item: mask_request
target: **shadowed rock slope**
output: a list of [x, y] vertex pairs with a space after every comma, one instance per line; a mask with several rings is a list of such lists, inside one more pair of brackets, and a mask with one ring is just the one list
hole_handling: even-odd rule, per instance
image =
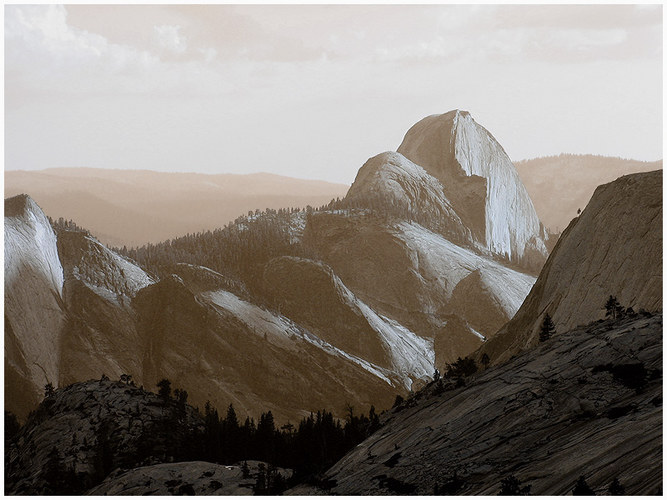
[[594, 319], [605, 318], [604, 304], [610, 295], [614, 295], [623, 306], [652, 311], [662, 309], [662, 170], [625, 176], [597, 188], [590, 202], [580, 216], [572, 221], [557, 243], [534, 286], [517, 313], [499, 332], [480, 348], [476, 358], [487, 352], [493, 364], [503, 362], [521, 350], [537, 344], [540, 327], [546, 312], [552, 316], [557, 332], [565, 331]]
[[[451, 383], [434, 383], [390, 413], [384, 426], [329, 470], [326, 477], [333, 486], [327, 494], [433, 494], [436, 486], [449, 488], [448, 494], [494, 495], [499, 493], [502, 479], [512, 475], [531, 487], [531, 495], [562, 495], [570, 493], [580, 475], [584, 475], [589, 485], [600, 495], [617, 476], [629, 495], [660, 494], [662, 490], [662, 313], [655, 316], [594, 323], [559, 335], [501, 366], [494, 367], [468, 378], [464, 387], [457, 388]], [[290, 491], [295, 494], [316, 493], [313, 489], [302, 487]]]
[[82, 492], [89, 487], [100, 482], [112, 470], [118, 467], [135, 466], [139, 461], [149, 464], [187, 457], [190, 444], [186, 439], [196, 429], [204, 427], [201, 418], [190, 406], [179, 407], [175, 401], [166, 402], [157, 395], [127, 384], [105, 380], [81, 382], [56, 391], [44, 400], [28, 420], [12, 444], [5, 450], [6, 494], [49, 494], [48, 485], [66, 480]]

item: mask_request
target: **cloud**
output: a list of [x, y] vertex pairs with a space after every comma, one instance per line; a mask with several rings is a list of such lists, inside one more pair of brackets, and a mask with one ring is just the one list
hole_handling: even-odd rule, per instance
[[160, 48], [165, 49], [171, 53], [177, 55], [183, 54], [187, 49], [187, 39], [180, 31], [182, 26], [174, 25], [161, 25], [159, 26], [154, 26], [154, 31], [157, 43]]
[[56, 93], [87, 95], [151, 94], [220, 93], [230, 89], [218, 68], [213, 68], [210, 64], [216, 57], [216, 50], [208, 47], [202, 51], [194, 51], [194, 59], [181, 61], [176, 59], [188, 50], [187, 40], [178, 25], [159, 25], [154, 28], [160, 53], [109, 41], [106, 37], [69, 25], [66, 7], [58, 5], [41, 6], [7, 6], [5, 10], [5, 72], [7, 101], [11, 106], [41, 94]]

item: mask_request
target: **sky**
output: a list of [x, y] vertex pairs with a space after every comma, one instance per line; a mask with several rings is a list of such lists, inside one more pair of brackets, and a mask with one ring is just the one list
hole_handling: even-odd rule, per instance
[[462, 108], [494, 135], [514, 161], [562, 153], [598, 154], [650, 161], [662, 158], [662, 5], [628, 5], [262, 5], [5, 5], [5, 170], [26, 170], [75, 166], [208, 173], [271, 173], [350, 184], [365, 160], [384, 151], [396, 150], [408, 129], [425, 116]]

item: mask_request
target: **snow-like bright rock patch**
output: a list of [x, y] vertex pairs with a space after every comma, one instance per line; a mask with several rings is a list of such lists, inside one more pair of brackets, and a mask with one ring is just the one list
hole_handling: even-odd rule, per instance
[[201, 293], [200, 299], [213, 305], [224, 313], [231, 314], [247, 326], [255, 334], [288, 349], [296, 349], [291, 339], [296, 338], [301, 339], [321, 349], [331, 355], [342, 357], [358, 365], [365, 370], [391, 384], [389, 371], [356, 356], [350, 354], [324, 341], [287, 318], [273, 313], [241, 299], [231, 292], [224, 290], [218, 290]]
[[434, 233], [415, 223], [403, 222], [395, 226], [395, 235], [404, 242], [409, 249], [414, 269], [418, 270], [423, 280], [442, 290], [450, 298], [456, 285], [473, 271], [479, 270], [483, 282], [494, 295], [508, 317], [512, 317], [521, 305], [535, 282], [535, 277], [508, 268], [497, 262], [454, 244], [438, 234]]

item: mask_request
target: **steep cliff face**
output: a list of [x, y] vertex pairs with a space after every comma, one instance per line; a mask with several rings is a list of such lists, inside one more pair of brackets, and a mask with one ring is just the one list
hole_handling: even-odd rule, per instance
[[546, 232], [539, 220], [532, 202], [511, 161], [503, 149], [488, 131], [474, 121], [468, 112], [456, 110], [442, 115], [429, 116], [416, 124], [409, 130], [397, 151], [414, 163], [419, 165], [443, 184], [447, 199], [466, 226], [471, 229], [477, 242], [492, 253], [508, 258], [534, 270], [538, 270], [548, 254], [545, 244]]
[[535, 285], [517, 313], [479, 352], [478, 357], [487, 352], [493, 363], [503, 362], [521, 350], [538, 343], [538, 333], [545, 314], [550, 313], [558, 332], [605, 317], [605, 301], [613, 294], [624, 307], [651, 310], [662, 309], [662, 170], [635, 174], [622, 177], [613, 182], [598, 187], [588, 205], [577, 219], [573, 220], [560, 238], [542, 271]]
[[59, 363], [61, 330], [65, 320], [63, 309], [63, 269], [58, 256], [56, 236], [43, 212], [29, 196], [20, 195], [5, 201], [5, 223], [4, 227], [5, 247], [4, 274], [5, 280], [5, 397], [18, 402], [14, 410], [25, 415], [40, 400], [46, 383], [57, 385], [59, 379]]
[[136, 265], [118, 256], [88, 234], [78, 231], [60, 231], [58, 235], [58, 250], [65, 274], [64, 296], [67, 312], [67, 320], [63, 329], [60, 365], [60, 384], [64, 385], [97, 377], [103, 374], [114, 377], [126, 372], [141, 377], [141, 357], [137, 348], [140, 343], [135, 324], [135, 313], [131, 306], [132, 298], [143, 288], [156, 282]]

